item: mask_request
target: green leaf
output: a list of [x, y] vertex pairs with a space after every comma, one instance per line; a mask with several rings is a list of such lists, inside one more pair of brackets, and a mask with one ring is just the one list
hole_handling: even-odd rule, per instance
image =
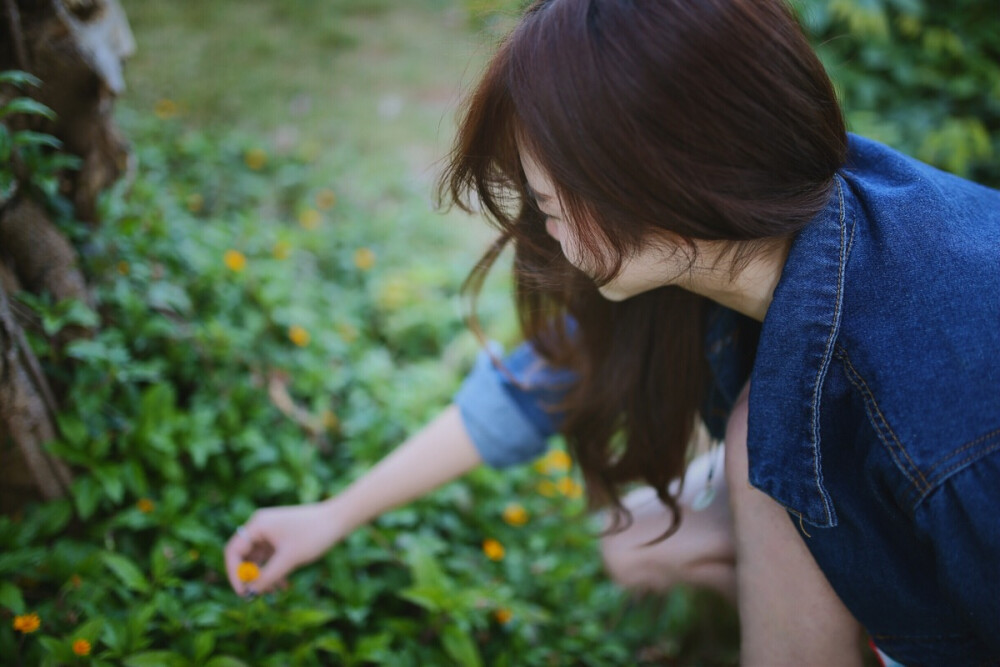
[[200, 663], [210, 656], [215, 647], [215, 637], [213, 632], [201, 632], [194, 638], [194, 660]]
[[74, 638], [82, 638], [94, 643], [100, 635], [105, 626], [105, 619], [98, 617], [87, 622], [79, 626], [71, 633]]
[[295, 609], [285, 614], [284, 618], [290, 626], [305, 628], [309, 628], [323, 625], [337, 617], [333, 611], [321, 609]]
[[455, 625], [448, 625], [441, 634], [442, 645], [446, 653], [462, 667], [482, 667], [482, 660], [475, 643], [468, 633]]
[[134, 654], [124, 659], [123, 664], [126, 667], [183, 667], [187, 664], [187, 660], [180, 654], [170, 651], [147, 651]]
[[23, 97], [19, 97], [13, 99], [4, 105], [0, 107], [0, 118], [18, 113], [42, 116], [51, 120], [55, 120], [55, 114], [53, 110], [31, 98]]
[[91, 477], [82, 477], [73, 483], [73, 496], [80, 518], [85, 520], [92, 516], [100, 500], [102, 490], [97, 480]]
[[205, 665], [205, 667], [247, 667], [247, 663], [232, 656], [217, 656], [209, 660]]
[[139, 568], [128, 558], [119, 554], [111, 552], [105, 552], [100, 556], [103, 562], [118, 578], [125, 586], [132, 590], [142, 593], [148, 593], [150, 589], [149, 584]]
[[25, 602], [19, 588], [13, 583], [8, 581], [0, 582], [0, 605], [8, 608], [15, 614], [23, 614], [26, 610]]
[[41, 85], [41, 80], [27, 72], [18, 70], [0, 71], [0, 84], [10, 84], [18, 87], [22, 87], [28, 85], [37, 87]]
[[20, 146], [46, 146], [57, 149], [62, 148], [63, 144], [58, 138], [48, 134], [25, 130], [16, 132], [13, 137], [13, 144]]

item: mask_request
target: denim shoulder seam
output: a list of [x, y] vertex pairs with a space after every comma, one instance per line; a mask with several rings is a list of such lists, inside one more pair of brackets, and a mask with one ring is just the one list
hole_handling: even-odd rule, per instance
[[837, 349], [837, 357], [841, 359], [848, 380], [862, 396], [871, 425], [889, 453], [896, 466], [910, 482], [920, 499], [930, 490], [931, 486], [923, 474], [910, 457], [905, 448], [886, 418], [868, 384], [853, 365], [846, 350], [838, 344]]
[[[981, 459], [1000, 449], [1000, 429], [996, 429], [965, 444], [960, 446], [946, 456], [939, 459], [929, 471], [933, 470], [937, 472], [931, 478], [931, 487], [917, 499], [914, 509], [920, 505], [935, 489], [939, 488], [948, 481], [948, 479], [976, 461]], [[941, 470], [941, 466], [946, 463], [950, 464]], [[960, 454], [966, 454], [961, 458], [955, 460]]]

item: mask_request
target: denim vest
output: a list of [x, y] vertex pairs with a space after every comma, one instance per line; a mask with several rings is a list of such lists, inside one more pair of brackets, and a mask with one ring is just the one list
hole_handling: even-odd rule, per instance
[[[848, 161], [837, 175], [829, 205], [795, 238], [759, 335], [751, 376], [748, 434], [749, 481], [785, 507], [835, 591], [884, 652], [904, 664], [990, 664], [1000, 662], [1000, 438], [1000, 193], [936, 170], [877, 143], [851, 135]], [[550, 397], [568, 378], [544, 366], [528, 344], [513, 353], [509, 370], [526, 384], [518, 389], [482, 360], [455, 398], [468, 429], [487, 462], [504, 466], [539, 453], [559, 419], [538, 408], [539, 397]], [[756, 339], [758, 324], [719, 307], [712, 316], [706, 348], [716, 382], [704, 416], [715, 433], [745, 378], [739, 352], [741, 341]], [[491, 423], [494, 434], [485, 433], [482, 422]]]

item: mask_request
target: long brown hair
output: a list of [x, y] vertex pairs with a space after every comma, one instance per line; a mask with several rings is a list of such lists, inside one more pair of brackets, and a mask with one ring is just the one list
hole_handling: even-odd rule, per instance
[[[531, 5], [498, 50], [465, 105], [456, 143], [440, 183], [440, 197], [470, 211], [481, 207], [502, 235], [472, 271], [466, 286], [474, 295], [503, 246], [513, 241], [516, 304], [523, 332], [550, 364], [573, 369], [579, 378], [560, 410], [566, 411], [562, 431], [583, 472], [592, 506], [609, 503], [621, 511], [618, 486], [641, 479], [655, 488], [661, 500], [676, 511], [666, 536], [678, 528], [679, 512], [667, 486], [683, 474], [695, 420], [710, 379], [703, 348], [707, 300], [677, 287], [663, 287], [618, 303], [603, 299], [596, 287], [610, 280], [651, 235], [667, 233], [681, 240], [731, 241], [734, 272], [764, 243], [791, 237], [822, 209], [831, 192], [833, 175], [845, 159], [847, 139], [832, 83], [782, 0], [540, 0]], [[544, 217], [529, 194], [518, 151], [527, 150], [549, 175], [577, 239], [598, 268], [595, 278], [585, 275], [564, 259], [559, 244], [545, 232]]]

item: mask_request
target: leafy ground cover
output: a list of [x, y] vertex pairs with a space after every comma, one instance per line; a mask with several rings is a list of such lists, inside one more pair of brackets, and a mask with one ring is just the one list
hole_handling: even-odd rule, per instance
[[[97, 230], [64, 223], [79, 245], [100, 306], [95, 313], [79, 305], [21, 297], [39, 319], [30, 341], [56, 381], [66, 388], [55, 451], [79, 472], [71, 497], [0, 519], [0, 654], [17, 664], [235, 665], [240, 664], [627, 664], [699, 656], [710, 662], [732, 661], [732, 646], [712, 639], [718, 617], [731, 638], [734, 619], [722, 603], [682, 591], [660, 601], [633, 601], [605, 580], [596, 548], [597, 525], [582, 513], [581, 487], [560, 450], [534, 467], [499, 473], [483, 469], [410, 507], [390, 513], [293, 577], [289, 590], [251, 601], [236, 598], [221, 575], [223, 542], [255, 507], [315, 500], [344, 487], [448, 402], [479, 346], [464, 329], [456, 293], [484, 240], [481, 223], [432, 210], [429, 163], [448, 142], [448, 111], [476, 47], [460, 7], [441, 2], [415, 3], [390, 11], [387, 3], [333, 3], [331, 19], [314, 3], [244, 3], [127, 3], [144, 54], [129, 66], [134, 93], [121, 104], [120, 120], [135, 149], [136, 172], [105, 197]], [[502, 279], [482, 302], [488, 329], [504, 339], [513, 329]], [[50, 342], [66, 327], [101, 322], [99, 334], [63, 348]], [[450, 61], [432, 48], [450, 37], [461, 52]], [[208, 81], [190, 77], [199, 68], [211, 71]], [[413, 57], [413, 42], [431, 52]]]

